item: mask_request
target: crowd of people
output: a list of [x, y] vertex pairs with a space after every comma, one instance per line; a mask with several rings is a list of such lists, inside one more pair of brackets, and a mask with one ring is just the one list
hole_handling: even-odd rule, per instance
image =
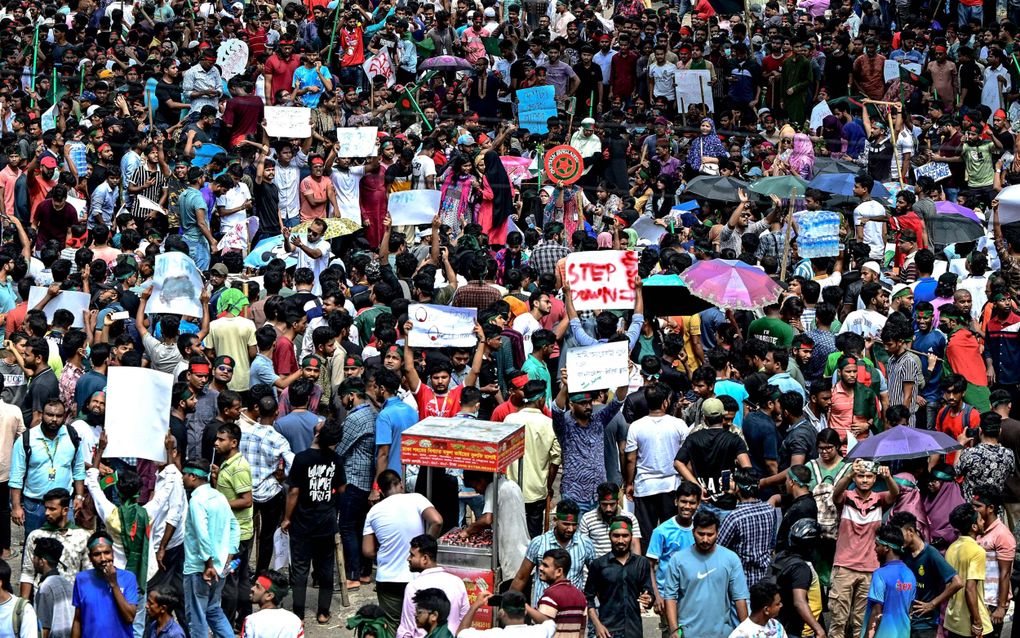
[[[644, 0], [275, 2], [49, 0], [0, 6], [0, 316], [0, 636], [62, 638], [299, 637], [335, 622], [337, 586], [374, 595], [346, 623], [358, 638], [478, 638], [489, 635], [631, 638], [652, 634], [692, 638], [837, 637], [914, 638], [999, 636], [1011, 622], [1020, 486], [1020, 198], [999, 193], [1020, 182], [1020, 63], [1015, 50], [1020, 8], [1013, 0], [925, 0], [650, 3]], [[524, 458], [498, 474], [406, 465], [401, 433], [430, 417], [516, 424], [524, 430]], [[169, 377], [163, 461], [116, 456], [124, 441], [104, 429], [111, 369], [148, 368]], [[633, 308], [576, 309], [565, 262], [602, 251], [634, 251]], [[688, 280], [686, 296], [649, 293], [649, 277], [673, 277], [713, 260], [769, 279], [777, 293], [750, 305], [712, 298]], [[474, 310], [474, 346], [413, 348], [413, 303]], [[626, 342], [629, 379], [619, 387], [570, 392], [570, 350]], [[488, 589], [451, 571], [441, 548], [465, 544], [496, 549], [499, 567]], [[187, 254], [203, 278], [201, 290], [172, 289], [202, 312], [170, 314], [159, 259]], [[818, 238], [791, 214], [836, 213], [840, 239], [828, 256], [800, 251]], [[388, 198], [411, 189], [438, 191], [433, 222], [413, 226]], [[861, 455], [894, 427], [941, 445]], [[306, 108], [311, 135], [274, 137], [281, 113], [266, 107]], [[568, 144], [583, 161], [574, 175], [546, 173], [545, 152]], [[522, 111], [521, 90], [553, 86], [541, 119]], [[349, 157], [355, 131], [376, 135], [371, 157]], [[71, 313], [64, 293], [86, 293], [88, 308]]]

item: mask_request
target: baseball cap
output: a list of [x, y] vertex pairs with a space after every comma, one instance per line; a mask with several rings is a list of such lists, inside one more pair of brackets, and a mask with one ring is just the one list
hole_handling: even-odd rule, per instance
[[475, 139], [470, 133], [466, 133], [459, 136], [457, 140], [458, 145], [470, 146], [475, 144]]
[[223, 276], [227, 276], [229, 274], [226, 266], [222, 263], [217, 263], [210, 268], [210, 272], [214, 272]]
[[722, 401], [717, 398], [714, 397], [703, 400], [701, 407], [702, 413], [705, 417], [712, 417], [714, 418], [723, 416], [725, 411]]
[[49, 168], [57, 168], [57, 161], [51, 156], [45, 156], [40, 161], [41, 166]]

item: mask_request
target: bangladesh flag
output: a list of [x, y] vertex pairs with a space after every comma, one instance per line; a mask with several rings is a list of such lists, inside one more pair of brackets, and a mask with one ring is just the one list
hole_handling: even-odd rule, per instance
[[905, 82], [917, 87], [922, 88], [928, 87], [932, 82], [923, 76], [913, 72], [901, 65], [899, 70], [901, 82]]
[[501, 55], [500, 46], [501, 38], [495, 37], [484, 37], [482, 39], [485, 50], [487, 54], [497, 56]]

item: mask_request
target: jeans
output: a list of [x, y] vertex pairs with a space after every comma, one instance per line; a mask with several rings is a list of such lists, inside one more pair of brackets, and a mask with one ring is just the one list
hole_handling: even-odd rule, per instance
[[237, 569], [226, 576], [225, 582], [222, 608], [228, 620], [238, 626], [242, 624], [244, 620], [252, 611], [250, 596], [251, 580], [249, 560], [253, 539], [240, 540], [239, 549], [235, 557], [241, 561]]
[[9, 482], [4, 481], [0, 483], [0, 550], [7, 550], [11, 548], [11, 514], [10, 499]]
[[366, 569], [362, 570], [361, 538], [367, 513], [369, 508], [368, 497], [370, 493], [349, 483], [340, 497], [339, 512], [339, 528], [343, 549], [346, 572], [344, 576], [347, 580], [356, 581], [362, 576], [371, 574], [371, 562], [367, 562]]
[[329, 615], [333, 588], [335, 555], [334, 536], [308, 537], [300, 537], [291, 532], [290, 539], [291, 564], [290, 569], [290, 584], [293, 591], [293, 613], [303, 620], [305, 611], [306, 589], [310, 566], [314, 567], [315, 578], [319, 584], [317, 606], [317, 614]]
[[268, 570], [273, 556], [274, 548], [273, 539], [282, 519], [285, 506], [285, 492], [281, 491], [277, 495], [262, 503], [254, 502], [254, 514], [258, 519], [259, 524], [256, 542], [256, 576]]
[[196, 240], [188, 238], [186, 235], [182, 235], [182, 238], [187, 245], [189, 250], [189, 254], [195, 263], [196, 267], [201, 271], [208, 270], [210, 263], [210, 253], [208, 241], [203, 237]]
[[194, 637], [207, 637], [210, 629], [217, 638], [236, 638], [233, 630], [226, 616], [221, 607], [221, 596], [226, 582], [224, 578], [220, 577], [211, 585], [205, 582], [202, 572], [184, 575], [184, 593], [187, 619], [190, 635]]
[[972, 19], [976, 19], [979, 24], [983, 24], [983, 8], [981, 5], [975, 6], [966, 6], [961, 2], [958, 6], [958, 26], [964, 26]]

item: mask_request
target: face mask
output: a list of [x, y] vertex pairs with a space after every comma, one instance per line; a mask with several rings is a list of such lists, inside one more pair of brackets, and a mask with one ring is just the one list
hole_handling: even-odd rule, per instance
[[731, 55], [731, 49], [728, 47], [724, 49], [724, 53], [726, 57], [730, 57]]

